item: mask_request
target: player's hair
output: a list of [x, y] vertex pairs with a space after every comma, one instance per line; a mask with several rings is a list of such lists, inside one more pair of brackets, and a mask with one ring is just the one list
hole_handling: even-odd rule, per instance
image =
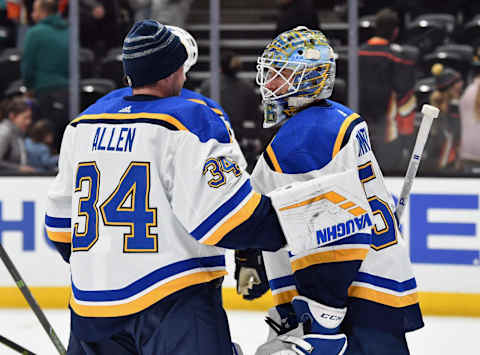
[[8, 103], [5, 111], [7, 118], [10, 114], [17, 115], [26, 111], [31, 108], [31, 101], [23, 97], [15, 97]]
[[431, 71], [435, 78], [436, 87], [435, 92], [439, 91], [437, 95], [439, 100], [441, 98], [442, 103], [439, 107], [441, 111], [446, 111], [450, 102], [457, 97], [457, 92], [451, 89], [454, 88], [455, 84], [462, 80], [460, 74], [454, 70], [449, 68], [445, 68], [442, 64], [437, 63], [432, 66]]
[[384, 8], [378, 12], [375, 16], [375, 27], [377, 36], [390, 40], [393, 36], [395, 30], [399, 25], [399, 18], [396, 12], [389, 8]]
[[39, 2], [40, 7], [47, 13], [50, 14], [54, 14], [58, 12], [58, 4], [57, 0], [36, 0], [39, 1]]
[[52, 125], [48, 120], [43, 119], [34, 123], [29, 130], [29, 136], [33, 141], [38, 142], [44, 142], [45, 137], [49, 134], [53, 134], [54, 132]]
[[438, 90], [434, 90], [430, 96], [430, 104], [439, 108], [441, 112], [445, 113], [448, 109], [448, 101], [446, 96], [446, 92], [442, 92]]

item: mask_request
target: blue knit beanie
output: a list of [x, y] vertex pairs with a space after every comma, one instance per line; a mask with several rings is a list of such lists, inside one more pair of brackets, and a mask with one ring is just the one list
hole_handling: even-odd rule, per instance
[[176, 71], [183, 65], [187, 58], [187, 52], [184, 46], [178, 37], [171, 32], [167, 27], [154, 20], [147, 19], [136, 22], [127, 35], [124, 40], [122, 54], [123, 68], [129, 85], [134, 88], [152, 84], [167, 77]]

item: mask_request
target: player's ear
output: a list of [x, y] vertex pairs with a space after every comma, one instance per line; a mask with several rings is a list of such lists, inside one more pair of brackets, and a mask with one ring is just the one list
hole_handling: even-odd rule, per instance
[[122, 80], [122, 84], [123, 82], [124, 86], [129, 86], [129, 83], [126, 75], [123, 75]]

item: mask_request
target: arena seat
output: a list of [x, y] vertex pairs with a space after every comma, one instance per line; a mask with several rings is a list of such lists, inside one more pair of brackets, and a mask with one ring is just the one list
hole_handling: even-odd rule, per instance
[[473, 47], [465, 44], [458, 44], [450, 43], [437, 47], [434, 52], [425, 55], [423, 59], [424, 71], [425, 73], [429, 73], [433, 64], [440, 63], [447, 67], [450, 67], [462, 73], [462, 76], [466, 79], [469, 73], [474, 53]]
[[450, 14], [425, 14], [419, 16], [408, 24], [406, 27], [406, 43], [418, 47], [421, 53], [425, 54], [433, 51], [434, 48], [444, 43], [452, 34], [455, 28], [455, 17]]
[[460, 35], [459, 36], [459, 40], [463, 43], [469, 44], [474, 47], [480, 47], [480, 14], [477, 15], [470, 21], [464, 25]]
[[124, 71], [123, 73], [122, 56], [122, 47], [117, 47], [109, 50], [105, 58], [101, 61], [100, 77], [108, 79], [113, 80], [117, 88], [124, 86], [123, 81]]
[[6, 89], [3, 93], [4, 98], [9, 98], [11, 97], [26, 94], [27, 90], [26, 86], [24, 84], [22, 79], [18, 79], [10, 83]]
[[80, 81], [80, 96], [81, 110], [83, 110], [92, 104], [96, 101], [103, 96], [116, 88], [115, 82], [113, 80], [102, 78], [87, 78]]
[[82, 47], [84, 48], [79, 48], [79, 57], [80, 73], [80, 77], [83, 78], [88, 78], [94, 76], [95, 64], [95, 55], [93, 51], [91, 49]]
[[429, 103], [431, 93], [435, 90], [435, 78], [433, 77], [427, 77], [422, 79], [421, 79], [416, 82], [414, 92], [415, 90], [415, 95], [417, 99], [417, 107], [421, 107], [424, 104]]
[[20, 68], [22, 53], [21, 49], [15, 48], [8, 48], [3, 50], [0, 54], [0, 93], [4, 93], [5, 91], [11, 83], [21, 78], [21, 72]]

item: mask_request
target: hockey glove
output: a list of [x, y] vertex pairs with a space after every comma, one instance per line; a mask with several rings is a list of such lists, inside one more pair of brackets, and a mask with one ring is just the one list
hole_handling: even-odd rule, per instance
[[289, 337], [300, 340], [303, 334], [303, 328], [297, 323], [296, 315], [291, 304], [289, 303], [269, 309], [268, 314], [265, 321], [270, 327], [266, 343], [262, 344], [256, 351], [255, 355], [270, 355], [275, 354], [280, 355], [295, 354], [292, 349], [291, 345], [292, 343], [282, 340], [283, 337]]
[[346, 313], [346, 308], [332, 308], [319, 303], [302, 296], [295, 296], [292, 302], [298, 321], [303, 323], [303, 328], [307, 334], [301, 338], [285, 336], [278, 337], [282, 340], [292, 344], [292, 349], [298, 354], [321, 355], [343, 355], [347, 347], [347, 339], [345, 334], [340, 333], [340, 325], [344, 318]]
[[266, 273], [261, 251], [256, 249], [248, 249], [244, 250], [235, 250], [235, 278], [237, 281], [237, 293], [242, 295], [245, 300], [252, 300], [260, 297], [268, 291], [269, 287], [268, 279]]

